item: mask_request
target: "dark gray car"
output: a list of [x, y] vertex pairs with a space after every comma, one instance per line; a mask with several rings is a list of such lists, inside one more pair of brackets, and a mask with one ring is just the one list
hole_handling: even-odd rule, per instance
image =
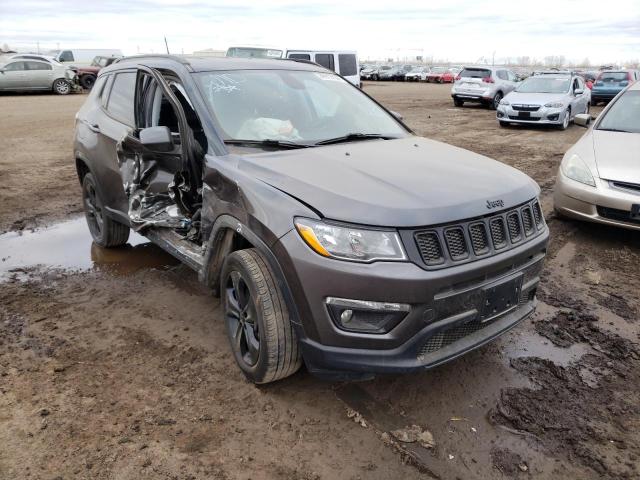
[[102, 70], [95, 86], [77, 117], [74, 153], [89, 227], [96, 243], [107, 248], [126, 244], [130, 229], [135, 229], [194, 269], [202, 282], [221, 296], [228, 336], [235, 359], [248, 379], [262, 384], [289, 376], [304, 362], [310, 372], [334, 378], [364, 377], [376, 372], [403, 372], [437, 366], [491, 340], [531, 314], [549, 234], [537, 198], [540, 189], [529, 177], [511, 167], [459, 148], [415, 136], [401, 121], [357, 88], [319, 65], [288, 60], [151, 56], [127, 58]]

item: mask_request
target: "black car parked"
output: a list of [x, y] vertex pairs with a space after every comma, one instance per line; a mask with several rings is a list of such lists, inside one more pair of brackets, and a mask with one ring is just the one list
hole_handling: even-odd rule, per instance
[[74, 153], [89, 228], [97, 245], [113, 248], [126, 243], [131, 229], [136, 230], [195, 270], [201, 281], [220, 295], [231, 349], [240, 368], [250, 380], [263, 384], [294, 374], [303, 361], [311, 372], [332, 377], [370, 376], [373, 372], [400, 372], [432, 367], [454, 358], [497, 337], [533, 312], [537, 285], [549, 235], [537, 198], [540, 189], [529, 177], [511, 167], [461, 149], [416, 136], [389, 111], [339, 76], [315, 64], [290, 60], [145, 56], [127, 58], [101, 70], [91, 94], [77, 116]]

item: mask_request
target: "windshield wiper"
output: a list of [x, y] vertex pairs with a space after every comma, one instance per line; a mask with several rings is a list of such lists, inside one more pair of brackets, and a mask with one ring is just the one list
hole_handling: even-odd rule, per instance
[[313, 146], [313, 145], [298, 143], [284, 140], [268, 139], [259, 140], [243, 139], [230, 139], [224, 141], [225, 144], [232, 145], [241, 145], [261, 147], [271, 147], [287, 149], [308, 148]]
[[626, 130], [613, 128], [599, 128], [596, 130], [603, 131], [617, 132], [628, 133], [633, 133], [631, 132]]
[[398, 137], [379, 134], [353, 133], [349, 133], [349, 134], [339, 137], [323, 140], [316, 142], [315, 145], [323, 145], [334, 144], [358, 140], [381, 139], [387, 140], [392, 139], [396, 139], [400, 137]]

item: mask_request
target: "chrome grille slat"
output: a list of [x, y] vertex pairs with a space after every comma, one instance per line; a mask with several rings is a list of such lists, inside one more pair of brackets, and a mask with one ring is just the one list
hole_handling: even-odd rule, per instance
[[461, 222], [421, 229], [412, 232], [419, 255], [424, 265], [429, 269], [437, 269], [468, 262], [500, 253], [532, 239], [541, 234], [544, 229], [544, 219], [538, 200], [533, 200], [512, 209]]

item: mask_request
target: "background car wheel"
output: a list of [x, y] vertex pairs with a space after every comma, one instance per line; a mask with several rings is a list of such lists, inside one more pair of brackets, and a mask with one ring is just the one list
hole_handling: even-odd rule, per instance
[[94, 75], [85, 75], [80, 78], [80, 83], [83, 88], [90, 90], [93, 86], [94, 85], [96, 80], [96, 76]]
[[71, 85], [66, 80], [62, 79], [58, 79], [56, 80], [55, 80], [52, 87], [54, 92], [61, 95], [65, 95], [70, 93], [71, 89]]
[[236, 362], [247, 378], [257, 384], [269, 383], [290, 376], [301, 367], [301, 357], [297, 337], [290, 320], [288, 310], [282, 294], [264, 256], [255, 248], [232, 252], [225, 261], [221, 275], [223, 309], [227, 333]]
[[459, 107], [463, 107], [464, 103], [464, 101], [458, 99], [454, 99], [454, 106]]
[[372, 75], [371, 80], [376, 81], [378, 80], [378, 75], [374, 75], [376, 74]]
[[94, 242], [100, 246], [105, 247], [114, 247], [123, 245], [127, 242], [130, 231], [129, 227], [115, 221], [104, 214], [103, 202], [97, 189], [95, 179], [91, 173], [86, 173], [82, 182], [82, 193], [84, 210], [87, 223]]
[[497, 110], [499, 104], [503, 97], [502, 93], [501, 92], [497, 92], [493, 98], [493, 99], [490, 105], [491, 109], [496, 110]]
[[590, 103], [587, 103], [584, 114], [589, 114], [591, 105]]
[[560, 128], [561, 130], [565, 130], [569, 127], [571, 114], [571, 110], [569, 109], [567, 109], [563, 118], [562, 125], [561, 123]]

